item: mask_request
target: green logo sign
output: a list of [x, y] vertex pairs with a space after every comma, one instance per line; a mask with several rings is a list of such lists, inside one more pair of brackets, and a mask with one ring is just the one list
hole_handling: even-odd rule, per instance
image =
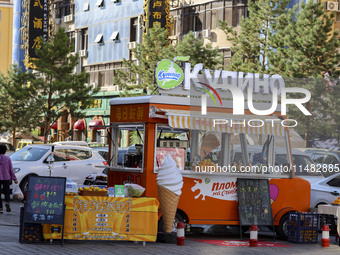
[[155, 76], [156, 82], [159, 88], [164, 89], [171, 89], [176, 87], [182, 83], [184, 75], [182, 70], [177, 64], [170, 60], [165, 59], [167, 60], [161, 60], [157, 65], [155, 72]]

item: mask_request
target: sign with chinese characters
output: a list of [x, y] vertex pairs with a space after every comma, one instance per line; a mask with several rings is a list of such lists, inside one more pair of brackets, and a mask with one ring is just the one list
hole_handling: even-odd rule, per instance
[[[109, 240], [150, 241], [156, 242], [158, 221], [158, 201], [154, 198], [141, 198], [119, 197], [84, 196], [66, 196], [66, 206], [64, 239], [91, 240]], [[44, 225], [44, 239], [59, 239], [62, 233], [51, 233], [49, 225]]]
[[41, 43], [39, 38], [41, 35], [46, 42], [48, 38], [49, 15], [49, 7], [48, 0], [30, 0], [29, 9], [29, 39], [28, 37], [29, 42], [28, 53], [29, 59], [37, 58], [35, 50], [41, 48]]
[[120, 106], [114, 107], [111, 111], [111, 122], [141, 122], [146, 121], [146, 120], [149, 116], [149, 108], [138, 105], [123, 105], [125, 106]]
[[173, 25], [171, 21], [170, 12], [170, 0], [145, 0], [145, 15], [147, 19], [146, 22], [149, 23], [145, 26], [148, 28], [153, 28], [157, 24], [159, 24], [161, 28], [166, 28], [168, 32], [168, 36], [169, 35], [169, 31], [170, 29]]
[[30, 176], [29, 180], [27, 196], [27, 201], [25, 207], [25, 214], [24, 216], [25, 222], [30, 223], [63, 224], [64, 214], [64, 201], [65, 195], [66, 177], [46, 177]]

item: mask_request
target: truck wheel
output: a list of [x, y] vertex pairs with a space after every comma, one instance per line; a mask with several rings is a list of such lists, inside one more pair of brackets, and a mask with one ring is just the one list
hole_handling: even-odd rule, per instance
[[278, 237], [283, 240], [287, 240], [288, 238], [288, 231], [289, 217], [289, 213], [285, 213], [280, 220], [280, 222], [276, 232], [277, 232]]
[[[178, 222], [183, 222], [183, 218], [181, 214], [177, 212], [176, 213], [172, 229], [172, 233], [177, 233], [177, 229], [176, 227]], [[163, 219], [161, 216], [161, 218], [158, 222], [158, 232], [164, 232], [164, 226]]]

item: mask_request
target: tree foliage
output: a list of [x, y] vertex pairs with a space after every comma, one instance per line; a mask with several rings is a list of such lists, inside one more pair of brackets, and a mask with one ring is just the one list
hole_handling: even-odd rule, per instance
[[54, 38], [47, 42], [43, 42], [40, 49], [36, 51], [38, 59], [32, 61], [35, 67], [33, 75], [26, 76], [31, 86], [16, 86], [16, 91], [18, 95], [26, 93], [32, 100], [32, 105], [39, 109], [39, 113], [43, 120], [43, 125], [45, 132], [45, 142], [50, 130], [50, 125], [63, 115], [66, 109], [73, 117], [79, 117], [84, 115], [84, 111], [92, 102], [92, 95], [99, 90], [86, 86], [88, 75], [84, 70], [80, 73], [74, 73], [74, 69], [78, 62], [78, 54], [70, 54], [74, 51], [69, 45], [69, 40], [63, 28], [59, 28]]
[[169, 44], [166, 35], [166, 30], [157, 26], [148, 30], [150, 33], [143, 36], [143, 42], [134, 49], [132, 51], [137, 60], [138, 61], [133, 61], [124, 59], [123, 64], [125, 70], [118, 70], [114, 78], [114, 82], [122, 88], [124, 95], [132, 95], [131, 91], [138, 89], [143, 91], [143, 94], [151, 94], [156, 88], [154, 76], [154, 71], [157, 63], [163, 59], [168, 59], [172, 60], [175, 56], [190, 56], [189, 62], [193, 65], [199, 63], [203, 63], [204, 67], [210, 69], [218, 68], [222, 62], [222, 59], [217, 48], [213, 48], [210, 44], [203, 46], [203, 40], [196, 40], [192, 32], [184, 36], [183, 40], [179, 42], [176, 46]]
[[30, 74], [26, 74], [16, 66], [12, 66], [7, 72], [7, 75], [0, 73], [0, 100], [2, 103], [0, 106], [0, 130], [5, 131], [9, 130], [12, 134], [12, 144], [15, 144], [16, 133], [19, 131], [30, 131], [35, 128], [35, 124], [39, 122], [39, 111], [35, 108], [29, 95], [25, 93], [17, 93], [16, 88], [21, 87], [27, 86], [27, 79]]
[[249, 17], [241, 20], [241, 31], [238, 33], [221, 21], [221, 25], [232, 44], [232, 50], [234, 54], [231, 60], [230, 70], [236, 71], [275, 74], [279, 74], [286, 79], [286, 86], [302, 87], [310, 91], [312, 98], [305, 106], [312, 114], [312, 116], [305, 116], [298, 108], [291, 107], [287, 117], [298, 120], [298, 132], [305, 134], [306, 144], [311, 136], [335, 135], [339, 129], [336, 119], [338, 109], [334, 104], [335, 98], [339, 98], [338, 88], [329, 88], [325, 79], [325, 74], [334, 74], [339, 63], [339, 55], [336, 51], [340, 41], [336, 38], [338, 31], [331, 31], [334, 21], [332, 17], [327, 14], [322, 4], [309, 1], [305, 4], [300, 4], [289, 10], [285, 9], [288, 2], [275, 0], [249, 1]]
[[286, 11], [286, 7], [290, 0], [260, 0], [256, 1], [248, 1], [248, 9], [249, 17], [242, 17], [240, 23], [241, 30], [238, 33], [232, 26], [228, 26], [225, 21], [218, 21], [221, 28], [227, 34], [227, 40], [232, 43], [231, 49], [233, 53], [231, 64], [228, 68], [229, 70], [255, 73], [269, 73], [268, 64], [268, 55], [271, 55], [277, 46], [273, 39], [273, 35], [277, 33], [279, 20]]
[[191, 67], [199, 63], [202, 63], [204, 68], [212, 70], [220, 68], [222, 66], [223, 60], [218, 48], [213, 48], [211, 44], [204, 45], [203, 40], [199, 40], [195, 39], [193, 32], [190, 32], [184, 36], [183, 40], [179, 41], [175, 48], [177, 56], [190, 56], [189, 62], [191, 63]]
[[154, 70], [158, 62], [163, 59], [172, 59], [175, 55], [174, 50], [172, 45], [167, 45], [168, 41], [166, 38], [166, 30], [157, 26], [154, 28], [149, 29], [149, 34], [143, 36], [143, 43], [137, 44], [136, 48], [132, 50], [132, 53], [137, 60], [138, 61], [133, 61], [125, 59], [123, 61], [124, 70], [117, 70], [116, 74], [114, 78], [114, 83], [120, 86], [125, 95], [131, 95], [131, 92], [137, 90], [142, 90], [142, 94], [152, 93], [156, 87], [154, 80]]

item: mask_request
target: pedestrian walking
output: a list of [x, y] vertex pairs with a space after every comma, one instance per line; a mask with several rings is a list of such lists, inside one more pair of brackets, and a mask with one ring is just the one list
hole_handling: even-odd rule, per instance
[[5, 155], [7, 149], [6, 146], [1, 144], [0, 147], [0, 213], [3, 213], [3, 205], [1, 197], [1, 194], [4, 193], [5, 197], [6, 205], [5, 203], [6, 208], [6, 212], [11, 212], [10, 203], [10, 186], [12, 182], [13, 179], [16, 185], [18, 182], [14, 172], [11, 160], [8, 156]]

